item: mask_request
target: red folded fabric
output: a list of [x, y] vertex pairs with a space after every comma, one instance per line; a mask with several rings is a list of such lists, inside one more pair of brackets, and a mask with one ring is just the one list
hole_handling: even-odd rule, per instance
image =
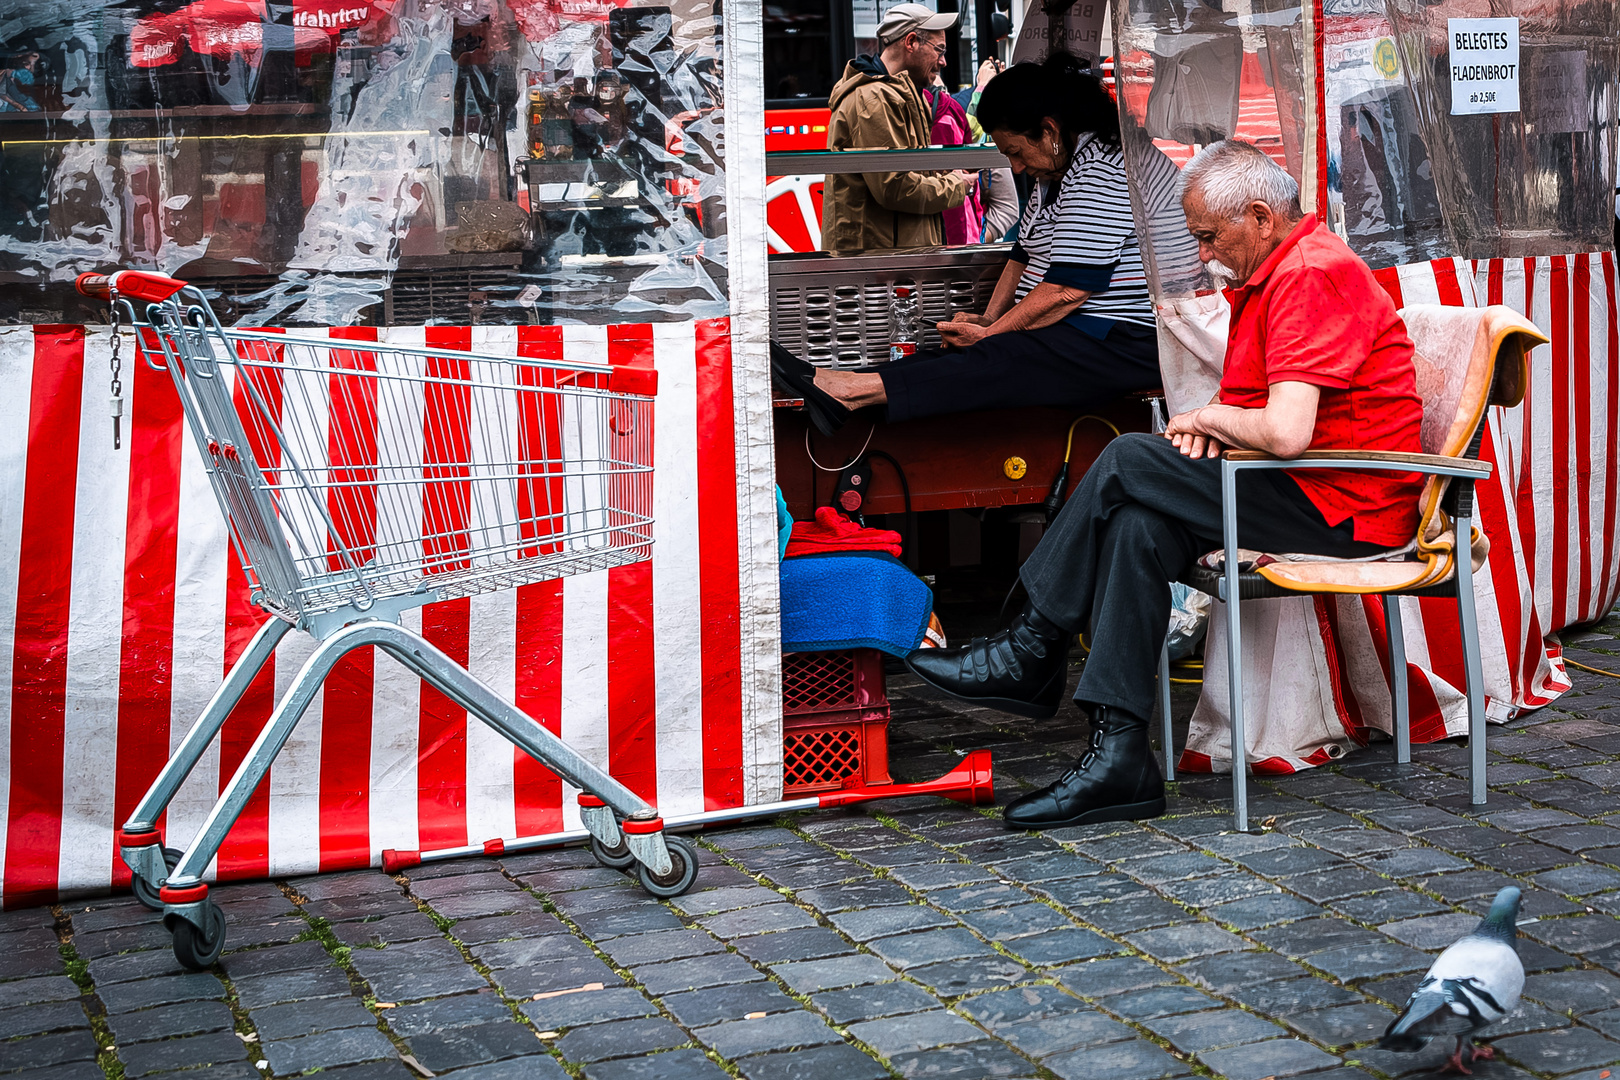
[[898, 558], [902, 554], [900, 533], [894, 531], [869, 528], [857, 524], [833, 507], [825, 506], [815, 510], [815, 521], [798, 521], [793, 524], [786, 557], [825, 553], [840, 553], [856, 551], [882, 551]]

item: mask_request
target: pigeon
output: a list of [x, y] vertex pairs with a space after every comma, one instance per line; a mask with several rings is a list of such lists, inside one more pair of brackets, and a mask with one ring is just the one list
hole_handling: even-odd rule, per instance
[[1456, 1036], [1456, 1049], [1447, 1061], [1447, 1069], [1470, 1075], [1469, 1063], [1494, 1057], [1493, 1047], [1472, 1043], [1478, 1033], [1506, 1016], [1517, 1004], [1526, 977], [1516, 947], [1520, 889], [1509, 885], [1498, 892], [1487, 915], [1471, 932], [1444, 950], [1424, 977], [1398, 1017], [1389, 1026], [1378, 1044], [1381, 1049], [1403, 1052], [1418, 1052], [1434, 1037]]

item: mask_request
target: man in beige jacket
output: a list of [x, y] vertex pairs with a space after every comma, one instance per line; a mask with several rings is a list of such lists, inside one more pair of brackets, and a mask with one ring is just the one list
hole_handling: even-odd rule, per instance
[[[943, 65], [946, 48], [945, 29], [956, 23], [956, 13], [937, 14], [918, 3], [903, 3], [889, 10], [878, 29], [879, 56], [861, 56], [850, 62], [830, 95], [831, 117], [828, 144], [829, 150], [926, 148], [930, 143], [933, 112], [923, 91]], [[888, 172], [828, 175], [824, 191], [822, 249], [840, 253], [937, 245], [944, 242], [942, 211], [963, 204], [971, 174], [956, 172]]]

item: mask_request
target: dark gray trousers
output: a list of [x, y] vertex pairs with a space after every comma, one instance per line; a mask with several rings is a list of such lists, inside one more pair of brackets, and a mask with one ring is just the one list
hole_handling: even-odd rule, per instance
[[[1043, 616], [1063, 627], [1088, 630], [1091, 649], [1074, 700], [1114, 708], [1146, 718], [1154, 711], [1157, 662], [1167, 630], [1171, 603], [1170, 584], [1187, 571], [1199, 556], [1223, 545], [1219, 460], [1186, 458], [1163, 436], [1131, 432], [1113, 440], [1099, 457], [1019, 573], [1033, 605]], [[1257, 470], [1239, 474], [1238, 540], [1241, 547], [1274, 552], [1303, 552], [1342, 557], [1361, 557], [1383, 550], [1379, 545], [1355, 541], [1349, 520], [1331, 528], [1302, 491], [1282, 470]]]

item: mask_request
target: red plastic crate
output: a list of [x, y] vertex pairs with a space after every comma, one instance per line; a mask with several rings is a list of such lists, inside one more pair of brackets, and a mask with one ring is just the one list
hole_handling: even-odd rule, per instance
[[889, 784], [887, 733], [890, 711], [885, 690], [882, 652], [870, 648], [829, 652], [790, 653], [783, 656], [784, 740], [784, 795], [801, 795], [840, 789], [853, 778], [867, 785]]

